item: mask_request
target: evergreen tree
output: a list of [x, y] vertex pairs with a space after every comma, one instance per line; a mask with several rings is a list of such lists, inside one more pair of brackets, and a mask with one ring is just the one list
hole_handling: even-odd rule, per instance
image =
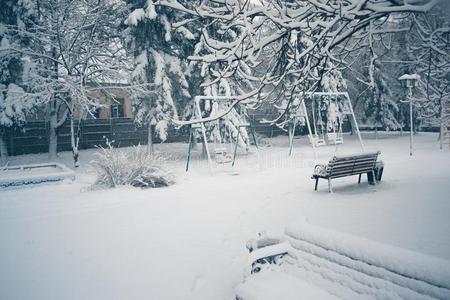
[[397, 130], [401, 126], [397, 119], [397, 117], [399, 110], [397, 103], [394, 101], [391, 89], [388, 83], [387, 75], [384, 73], [382, 65], [377, 60], [374, 64], [374, 70], [373, 75], [374, 79], [373, 86], [366, 95], [365, 110], [365, 121], [373, 125], [382, 127], [388, 130]]
[[[219, 28], [210, 25], [207, 18], [186, 22], [186, 15], [179, 11], [162, 6], [154, 6], [153, 1], [130, 1], [130, 14], [126, 22], [131, 36], [130, 45], [135, 57], [135, 65], [133, 75], [135, 81], [148, 84], [148, 96], [133, 99], [136, 120], [138, 124], [149, 126], [149, 148], [152, 149], [151, 136], [153, 126], [159, 138], [163, 141], [167, 138], [167, 133], [172, 119], [188, 119], [197, 118], [194, 103], [195, 96], [200, 95], [212, 96], [221, 95], [235, 96], [240, 94], [246, 83], [246, 80], [236, 80], [236, 76], [223, 76], [215, 71], [218, 67], [204, 62], [189, 61], [188, 56], [196, 56], [206, 53], [209, 47], [205, 42], [204, 35], [220, 35], [224, 42], [233, 31], [221, 32]], [[242, 107], [235, 107], [219, 122], [206, 123], [208, 139], [213, 140], [235, 140], [237, 136], [237, 126], [245, 122], [241, 115]], [[202, 117], [206, 117], [218, 111], [227, 110], [231, 102], [216, 102], [211, 100], [203, 102], [201, 106]], [[248, 146], [248, 136], [245, 129], [241, 129], [239, 146]], [[185, 7], [194, 7], [192, 1], [180, 1]]]
[[19, 7], [16, 0], [8, 0], [4, 2], [0, 11], [0, 158], [3, 164], [6, 162], [8, 154], [6, 140], [4, 139], [8, 131], [12, 129], [17, 129], [24, 125], [26, 118], [33, 110], [37, 103], [36, 98], [29, 95], [26, 86], [23, 84], [27, 79], [30, 72], [34, 67], [29, 56], [19, 53], [11, 53], [6, 50], [11, 47], [23, 47], [30, 41], [26, 37], [22, 36], [17, 31], [10, 35], [10, 29], [19, 25], [19, 23], [24, 25], [27, 20], [26, 16], [30, 13], [28, 7]]
[[143, 97], [136, 97], [132, 99], [136, 123], [149, 126], [149, 134], [148, 138], [149, 150], [152, 151], [152, 135], [153, 127], [160, 140], [166, 141], [171, 119], [178, 119], [180, 115], [179, 111], [183, 109], [190, 96], [188, 79], [191, 71], [188, 65], [187, 57], [192, 51], [198, 36], [192, 26], [186, 26], [176, 23], [183, 20], [180, 12], [162, 7], [155, 7], [152, 1], [130, 1], [130, 13], [125, 23], [129, 26], [128, 31], [130, 35], [129, 45], [134, 55], [134, 70], [132, 74], [132, 80], [136, 82], [146, 84], [148, 93]]

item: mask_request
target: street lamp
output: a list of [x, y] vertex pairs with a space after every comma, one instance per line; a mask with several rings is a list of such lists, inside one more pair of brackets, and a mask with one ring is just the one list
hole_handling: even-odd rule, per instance
[[417, 84], [420, 79], [420, 75], [416, 74], [404, 74], [397, 79], [401, 81], [403, 87], [404, 86], [407, 90], [407, 98], [408, 98], [406, 102], [409, 102], [410, 106], [410, 156], [412, 156], [413, 140], [413, 107], [412, 92], [412, 88], [417, 86]]

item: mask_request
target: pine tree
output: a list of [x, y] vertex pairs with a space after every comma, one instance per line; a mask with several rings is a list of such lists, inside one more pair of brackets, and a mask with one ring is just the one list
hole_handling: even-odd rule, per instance
[[16, 32], [12, 34], [9, 33], [11, 27], [17, 26], [19, 21], [25, 25], [26, 19], [22, 18], [29, 13], [27, 7], [18, 7], [16, 1], [9, 0], [4, 2], [0, 14], [0, 158], [3, 164], [6, 162], [8, 154], [6, 141], [4, 138], [8, 131], [22, 127], [26, 121], [26, 116], [32, 113], [37, 103], [37, 99], [29, 94], [26, 87], [23, 82], [27, 80], [28, 75], [34, 66], [30, 60], [29, 56], [18, 53], [11, 53], [6, 50], [11, 47], [23, 47], [29, 40]]
[[184, 106], [190, 96], [188, 78], [190, 71], [187, 61], [188, 54], [192, 52], [195, 41], [198, 37], [193, 29], [187, 26], [180, 25], [173, 27], [178, 21], [182, 20], [180, 12], [161, 7], [155, 7], [152, 1], [140, 1], [130, 1], [130, 13], [125, 23], [128, 25], [130, 37], [129, 45], [134, 55], [134, 70], [132, 74], [132, 80], [136, 82], [146, 84], [148, 92], [146, 96], [132, 98], [136, 122], [141, 125], [146, 125], [149, 129], [148, 143], [150, 152], [153, 150], [152, 135], [153, 127], [161, 141], [166, 141], [170, 124], [170, 119], [179, 119], [179, 112]]
[[397, 119], [399, 109], [397, 104], [393, 97], [391, 89], [389, 85], [387, 76], [383, 71], [383, 66], [377, 60], [374, 65], [374, 70], [373, 74], [374, 80], [374, 86], [371, 88], [366, 97], [365, 108], [365, 121], [377, 127], [380, 126], [387, 130], [398, 130], [401, 126]]

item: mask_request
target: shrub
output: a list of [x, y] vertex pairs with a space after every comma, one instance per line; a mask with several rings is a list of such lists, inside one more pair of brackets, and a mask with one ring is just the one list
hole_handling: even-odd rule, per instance
[[113, 148], [109, 142], [107, 148], [100, 147], [98, 152], [95, 153], [95, 159], [90, 162], [97, 174], [97, 178], [93, 186], [107, 188], [123, 185], [130, 185], [135, 187], [152, 188], [168, 186], [173, 183], [172, 175], [161, 166], [166, 159], [158, 154], [150, 154], [146, 151], [146, 147], [139, 146], [135, 146], [131, 149], [125, 150]]

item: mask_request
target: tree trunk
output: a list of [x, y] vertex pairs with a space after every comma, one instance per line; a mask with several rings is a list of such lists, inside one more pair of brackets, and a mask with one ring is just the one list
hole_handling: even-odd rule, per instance
[[[50, 102], [49, 103], [49, 112], [48, 110], [49, 116], [49, 149], [48, 156], [50, 160], [56, 159], [57, 155], [57, 137], [58, 119], [58, 115], [60, 104], [57, 98], [56, 92], [54, 93]], [[58, 65], [57, 60], [58, 56], [56, 46], [56, 41], [53, 41], [51, 56], [55, 59], [49, 63], [52, 65], [53, 72], [52, 76], [53, 80], [58, 80], [59, 75], [58, 72]]]
[[5, 140], [3, 136], [4, 135], [0, 135], [0, 163], [1, 165], [5, 165], [7, 163], [8, 157], [7, 145]]
[[153, 135], [153, 132], [151, 123], [149, 123], [148, 126], [148, 135], [147, 152], [150, 154], [154, 153]]
[[71, 140], [71, 142], [74, 167], [79, 167], [79, 141], [78, 130], [76, 134], [75, 132], [73, 116], [71, 116], [70, 119]]
[[205, 140], [202, 144], [202, 158], [207, 158], [207, 154], [206, 145], [205, 146], [206, 142]]
[[[57, 112], [55, 108], [53, 107], [50, 108], [49, 125], [49, 151], [48, 155], [49, 159], [55, 159], [57, 156]], [[54, 102], [49, 105], [54, 106]]]

